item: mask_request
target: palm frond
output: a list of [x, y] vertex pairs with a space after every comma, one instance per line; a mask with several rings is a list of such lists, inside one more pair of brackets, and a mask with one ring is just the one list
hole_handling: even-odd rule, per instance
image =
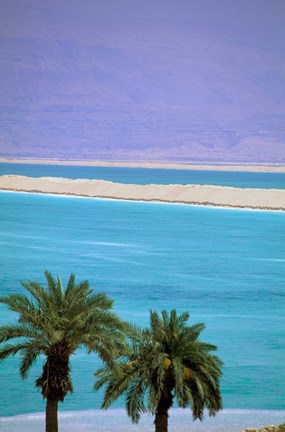
[[95, 383], [94, 384], [94, 390], [98, 390], [110, 381], [112, 378], [117, 377], [117, 379], [121, 379], [123, 375], [122, 366], [121, 364], [113, 360], [112, 365], [105, 366], [107, 365], [105, 365], [97, 370], [94, 374], [94, 375], [97, 379]]
[[179, 396], [179, 394], [184, 387], [184, 381], [185, 377], [184, 368], [181, 359], [178, 357], [176, 357], [172, 359], [172, 370], [173, 378], [175, 385], [175, 393], [178, 400]]
[[138, 324], [128, 323], [124, 323], [125, 326], [124, 331], [126, 335], [129, 339], [135, 343], [136, 342], [140, 341], [142, 338], [142, 336], [144, 329], [137, 325]]
[[176, 396], [178, 405], [183, 408], [190, 406], [192, 410], [193, 418], [203, 420], [204, 409], [208, 409], [210, 415], [214, 415], [222, 407], [219, 383], [221, 372], [222, 363], [218, 357], [210, 353], [216, 349], [214, 345], [201, 342], [199, 337], [205, 326], [202, 322], [188, 327], [189, 312], [185, 312], [179, 315], [174, 309], [169, 313], [164, 309], [160, 316], [157, 312], [150, 310], [150, 327], [145, 329], [130, 325], [127, 330], [130, 341], [129, 349], [124, 358], [119, 360], [114, 368], [113, 364], [108, 364], [96, 374], [97, 380], [95, 388], [105, 387], [103, 407], [108, 408], [120, 395], [125, 395], [127, 413], [135, 423], [145, 409], [145, 398], [147, 397], [147, 408], [153, 415], [160, 406], [167, 407], [167, 411], [172, 405], [173, 397]]
[[188, 313], [187, 311], [182, 313], [181, 313], [179, 317], [177, 319], [178, 324], [181, 329], [185, 324], [186, 324], [190, 317], [189, 311]]
[[109, 365], [105, 365], [105, 371], [103, 368], [101, 374], [94, 374], [98, 377], [98, 381], [95, 383], [94, 388], [96, 389], [100, 388], [104, 385], [106, 385], [104, 398], [102, 404], [102, 408], [106, 409], [127, 390], [132, 381], [138, 378], [140, 372], [134, 367], [127, 367], [130, 365], [123, 363], [117, 364], [115, 368], [111, 369]]
[[91, 307], [100, 309], [105, 310], [111, 309], [113, 305], [113, 300], [110, 299], [106, 294], [102, 293], [96, 293], [98, 294], [93, 294], [89, 296], [88, 301], [89, 306]]
[[153, 333], [155, 333], [161, 326], [161, 321], [159, 316], [156, 311], [151, 310], [150, 313], [150, 328]]
[[71, 274], [68, 281], [64, 294], [65, 298], [67, 298], [72, 295], [72, 293], [76, 287], [75, 280], [75, 275], [76, 274], [72, 273]]
[[[64, 299], [65, 303], [69, 305], [70, 310], [86, 303], [90, 301], [90, 295], [92, 292], [88, 281], [84, 281], [78, 284], [75, 284], [75, 276], [72, 274], [70, 277], [67, 287], [64, 293]], [[89, 306], [90, 308], [90, 304], [89, 302]]]
[[11, 356], [14, 356], [19, 352], [27, 347], [27, 345], [24, 341], [23, 343], [7, 344], [0, 348], [0, 362], [6, 359]]
[[[21, 283], [26, 291], [26, 295], [15, 294], [0, 298], [1, 302], [6, 304], [11, 310], [18, 313], [18, 323], [0, 326], [0, 361], [20, 353], [20, 374], [24, 379], [39, 355], [43, 353], [46, 358], [42, 374], [35, 383], [41, 389], [44, 397], [53, 397], [59, 400], [63, 400], [66, 394], [72, 391], [69, 360], [70, 356], [80, 347], [86, 348], [88, 352], [95, 351], [111, 369], [114, 358], [121, 358], [130, 350], [126, 343], [124, 334], [126, 326], [111, 309], [114, 302], [106, 295], [101, 293], [95, 295], [86, 280], [76, 285], [75, 277], [72, 273], [64, 290], [59, 277], [55, 278], [47, 270], [45, 274], [46, 286], [42, 286], [38, 282], [30, 281]], [[123, 389], [124, 379], [120, 388]], [[6, 343], [11, 340], [15, 343]]]
[[26, 282], [21, 282], [21, 284], [31, 295], [36, 303], [39, 307], [45, 307], [50, 304], [51, 300], [46, 290], [38, 283], [33, 281], [30, 281]]
[[43, 348], [45, 348], [38, 343], [31, 342], [30, 344], [27, 344], [27, 346], [21, 350], [20, 372], [20, 375], [22, 379], [26, 379], [28, 375], [28, 373], [31, 367], [35, 362], [38, 356], [42, 353], [43, 353]]
[[45, 271], [44, 274], [46, 279], [49, 292], [51, 298], [57, 306], [60, 306], [62, 302], [63, 293], [61, 280], [58, 276], [56, 281], [49, 271]]
[[25, 296], [26, 295], [16, 294], [11, 294], [8, 296], [4, 296], [0, 297], [0, 302], [6, 304], [10, 310], [18, 313], [24, 315], [29, 315], [32, 313], [38, 312], [38, 310], [32, 301]]
[[34, 339], [43, 340], [43, 336], [42, 332], [38, 329], [30, 325], [28, 325], [24, 323], [18, 323], [14, 324], [10, 324], [3, 326], [0, 327], [0, 343], [2, 343], [7, 341], [11, 339], [20, 338], [30, 338]]
[[126, 408], [128, 416], [131, 418], [133, 423], [138, 423], [140, 417], [146, 410], [144, 402], [144, 397], [146, 388], [144, 382], [141, 378], [136, 378], [138, 379], [133, 380], [128, 389], [126, 397]]
[[198, 323], [189, 327], [188, 330], [189, 336], [193, 341], [197, 339], [200, 335], [200, 334], [205, 328], [206, 327], [204, 323]]

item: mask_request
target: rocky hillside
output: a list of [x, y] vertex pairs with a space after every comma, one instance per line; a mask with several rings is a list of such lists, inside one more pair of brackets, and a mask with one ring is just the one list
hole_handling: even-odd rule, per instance
[[240, 432], [285, 432], [285, 424], [282, 425], [278, 426], [275, 426], [273, 425], [265, 427], [260, 429], [248, 428]]
[[52, 0], [44, 2], [36, 0], [11, 0], [1, 2], [0, 73], [1, 98], [0, 103], [0, 156], [46, 158], [82, 159], [127, 160], [266, 162], [281, 162], [285, 160], [284, 102], [285, 82], [284, 68], [285, 46], [285, 7], [283, 1], [251, 0], [231, 1], [227, 0], [183, 1], [160, 0], [144, 2], [140, 0], [108, 0], [104, 1]]

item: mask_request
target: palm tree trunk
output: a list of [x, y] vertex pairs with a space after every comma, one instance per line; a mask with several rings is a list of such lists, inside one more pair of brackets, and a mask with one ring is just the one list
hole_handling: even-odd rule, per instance
[[164, 410], [160, 410], [160, 411], [157, 410], [155, 414], [155, 422], [154, 420], [155, 428], [155, 432], [168, 432], [168, 411]]
[[58, 400], [50, 399], [48, 397], [46, 405], [46, 432], [58, 432]]
[[154, 423], [155, 425], [155, 432], [168, 432], [168, 412], [172, 405], [173, 399], [173, 397], [170, 386], [165, 386], [164, 390], [162, 394], [156, 410]]

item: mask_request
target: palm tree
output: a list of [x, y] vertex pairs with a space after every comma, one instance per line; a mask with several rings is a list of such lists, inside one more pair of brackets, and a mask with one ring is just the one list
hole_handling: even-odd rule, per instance
[[112, 364], [107, 364], [95, 373], [97, 380], [94, 386], [96, 390], [106, 385], [102, 408], [107, 409], [113, 401], [123, 394], [125, 395], [126, 411], [134, 423], [138, 422], [142, 413], [149, 411], [155, 416], [155, 432], [168, 432], [168, 411], [172, 406], [175, 397], [179, 407], [185, 408], [189, 406], [192, 410], [194, 420], [203, 420], [204, 408], [208, 409], [209, 415], [214, 415], [223, 408], [219, 384], [222, 363], [220, 359], [210, 352], [217, 350], [214, 345], [202, 342], [198, 339], [205, 325], [200, 323], [190, 326], [186, 325], [190, 315], [186, 312], [178, 316], [174, 309], [169, 315], [166, 311], [162, 311], [161, 317], [154, 311], [150, 311], [150, 328], [142, 330], [134, 327], [130, 337], [131, 342], [129, 355], [123, 357]]
[[124, 325], [111, 310], [113, 302], [104, 294], [93, 294], [87, 281], [76, 284], [74, 275], [72, 273], [64, 290], [60, 278], [54, 279], [50, 273], [46, 271], [45, 276], [47, 283], [47, 288], [35, 282], [31, 281], [21, 284], [28, 291], [29, 296], [22, 294], [14, 294], [4, 297], [0, 297], [0, 302], [6, 304], [10, 310], [17, 312], [19, 316], [17, 322], [0, 327], [0, 362], [20, 352], [20, 374], [23, 380], [27, 377], [29, 370], [39, 356], [44, 355], [45, 359], [41, 376], [36, 380], [36, 387], [40, 388], [43, 396], [46, 400], [46, 432], [58, 432], [58, 401], [64, 401], [65, 396], [73, 391], [70, 373], [70, 356], [80, 347], [85, 348], [89, 353], [96, 352], [107, 365], [112, 357], [116, 357], [124, 346]]

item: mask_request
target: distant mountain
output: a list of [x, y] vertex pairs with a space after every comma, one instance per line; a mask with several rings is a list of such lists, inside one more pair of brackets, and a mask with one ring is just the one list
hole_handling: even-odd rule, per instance
[[0, 0], [0, 155], [8, 157], [55, 157], [68, 159], [149, 160], [252, 162], [285, 162], [285, 2], [277, 0], [215, 0], [103, 0], [45, 0]]

